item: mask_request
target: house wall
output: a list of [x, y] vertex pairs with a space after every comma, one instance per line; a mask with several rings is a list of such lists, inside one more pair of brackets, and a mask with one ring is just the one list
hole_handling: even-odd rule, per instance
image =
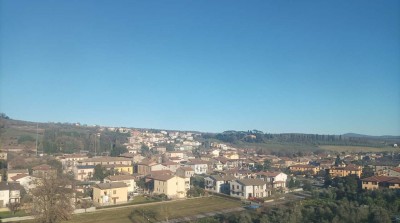
[[24, 187], [24, 189], [28, 192], [32, 189], [36, 187], [35, 180], [38, 179], [31, 176], [27, 176], [22, 178], [21, 178], [16, 181], [19, 182], [22, 187]]
[[104, 182], [106, 183], [115, 182], [122, 182], [126, 184], [128, 189], [127, 190], [128, 194], [129, 193], [136, 191], [137, 187], [136, 182], [132, 179], [128, 180], [116, 181], [110, 181], [110, 180], [106, 178], [105, 180], [104, 178]]
[[101, 190], [98, 188], [94, 187], [93, 190], [93, 202], [98, 204], [101, 205], [110, 205], [114, 204], [125, 203], [127, 202], [127, 198], [128, 188], [126, 187], [120, 188], [116, 188]]
[[170, 198], [182, 198], [186, 197], [185, 180], [184, 178], [179, 177], [175, 176], [167, 181], [164, 181], [154, 180], [154, 193], [157, 194], [164, 194], [168, 196]]
[[82, 169], [74, 168], [74, 178], [77, 180], [82, 181], [86, 181], [90, 179], [94, 174], [94, 168], [92, 169]]
[[195, 165], [190, 165], [191, 168], [194, 169], [194, 173], [197, 174], [203, 174], [207, 173], [207, 172], [208, 165], [206, 164], [193, 164]]
[[400, 172], [399, 172], [389, 169], [388, 172], [388, 176], [391, 177], [400, 177]]
[[151, 168], [151, 171], [169, 170], [169, 168], [160, 164], [156, 164], [156, 165], [151, 166], [150, 170]]
[[114, 169], [118, 171], [120, 173], [125, 172], [131, 174], [133, 174], [133, 167], [131, 166], [127, 167], [123, 167], [115, 166]]
[[362, 181], [362, 189], [371, 190], [378, 189], [379, 187], [379, 186], [378, 182], [372, 182]]
[[8, 206], [9, 200], [9, 194], [10, 194], [9, 190], [1, 190], [0, 193], [0, 207], [6, 207], [7, 204]]
[[389, 183], [389, 189], [400, 189], [400, 184], [398, 183]]

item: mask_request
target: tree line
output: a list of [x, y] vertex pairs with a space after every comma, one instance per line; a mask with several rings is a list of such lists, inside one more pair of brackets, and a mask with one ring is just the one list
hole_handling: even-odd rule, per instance
[[236, 144], [245, 142], [250, 143], [264, 143], [275, 142], [280, 143], [284, 142], [289, 143], [298, 143], [312, 145], [333, 145], [356, 146], [371, 146], [378, 147], [387, 146], [388, 142], [379, 138], [373, 137], [351, 137], [344, 135], [327, 135], [313, 134], [291, 133], [275, 134], [265, 133], [261, 131], [257, 130], [241, 131], [232, 131], [232, 130], [217, 134], [209, 133], [202, 134], [204, 139], [216, 139], [226, 143]]

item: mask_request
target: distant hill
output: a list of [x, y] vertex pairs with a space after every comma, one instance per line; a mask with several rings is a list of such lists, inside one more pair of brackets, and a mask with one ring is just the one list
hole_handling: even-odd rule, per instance
[[[67, 123], [38, 123], [11, 119], [4, 115], [0, 115], [0, 150], [30, 153], [36, 153], [36, 138], [38, 142], [38, 151], [48, 153], [72, 153], [84, 150], [93, 154], [96, 149], [96, 153], [107, 152], [124, 147], [123, 144], [127, 142], [128, 133], [123, 133], [116, 131], [110, 131], [99, 126], [89, 126]], [[218, 141], [227, 143], [238, 146], [260, 148], [273, 148], [278, 151], [284, 149], [312, 148], [316, 149], [320, 146], [352, 146], [375, 147], [380, 148], [389, 147], [396, 143], [400, 145], [400, 136], [372, 136], [353, 133], [349, 133], [341, 135], [326, 135], [294, 133], [270, 134], [258, 130], [238, 131], [231, 130], [220, 133], [202, 133], [197, 139], [203, 142]], [[149, 131], [159, 131], [154, 128]]]
[[123, 147], [123, 144], [127, 142], [128, 133], [121, 133], [117, 131], [109, 131], [96, 126], [83, 126], [67, 123], [37, 123], [33, 122], [9, 119], [9, 118], [0, 117], [0, 149], [4, 151], [10, 151], [30, 153], [36, 153], [36, 139], [38, 139], [38, 151], [48, 153], [70, 153], [79, 152], [83, 150], [94, 153], [95, 149], [97, 153], [105, 152], [109, 152], [114, 148], [119, 147]]
[[381, 136], [376, 136], [366, 135], [354, 133], [347, 133], [342, 135], [347, 138], [353, 137], [360, 138], [365, 138], [382, 139], [392, 139], [397, 140], [395, 139], [399, 140], [400, 138], [400, 136], [385, 135]]

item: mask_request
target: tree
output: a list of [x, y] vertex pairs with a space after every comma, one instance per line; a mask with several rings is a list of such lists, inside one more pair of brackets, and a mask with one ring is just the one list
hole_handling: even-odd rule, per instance
[[70, 182], [64, 178], [60, 178], [50, 177], [48, 178], [43, 178], [39, 179], [36, 183], [36, 188], [32, 189], [31, 193], [33, 198], [32, 213], [37, 221], [43, 223], [54, 223], [70, 219], [73, 211], [72, 201], [73, 195], [73, 191], [70, 187]]
[[15, 215], [16, 212], [20, 209], [21, 205], [19, 202], [12, 202], [14, 203], [10, 203], [9, 202], [8, 207], [13, 214]]
[[289, 188], [294, 188], [295, 186], [295, 182], [293, 178], [294, 177], [291, 177], [289, 182], [288, 185]]
[[56, 169], [57, 170], [57, 174], [60, 175], [62, 174], [62, 163], [59, 161], [55, 159], [50, 159], [52, 160], [48, 160], [47, 163], [50, 166]]
[[269, 160], [264, 160], [263, 167], [264, 172], [265, 170], [269, 170], [271, 167], [271, 161]]
[[372, 168], [368, 166], [364, 167], [362, 171], [361, 178], [362, 179], [369, 177], [374, 176], [374, 172]]
[[111, 175], [111, 172], [106, 170], [105, 167], [104, 167], [100, 164], [99, 164], [95, 166], [94, 171], [93, 178], [97, 180], [100, 180], [102, 183], [104, 179], [105, 178], [110, 175]]
[[80, 203], [80, 207], [86, 210], [85, 211], [86, 213], [87, 208], [89, 208], [93, 205], [91, 200], [86, 199], [82, 199]]
[[141, 147], [141, 155], [146, 156], [150, 151], [149, 147], [148, 146], [143, 144]]
[[115, 157], [116, 157], [124, 153], [128, 152], [127, 148], [126, 148], [122, 146], [116, 146], [114, 147], [113, 147], [110, 153], [110, 156]]
[[307, 191], [311, 191], [312, 190], [312, 186], [310, 181], [308, 180], [304, 180], [303, 183], [303, 190]]

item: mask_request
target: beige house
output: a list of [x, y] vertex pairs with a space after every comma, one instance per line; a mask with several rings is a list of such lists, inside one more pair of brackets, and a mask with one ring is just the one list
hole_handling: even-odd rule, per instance
[[154, 184], [153, 191], [154, 194], [164, 194], [168, 196], [170, 198], [184, 198], [186, 197], [186, 193], [185, 178], [177, 177], [179, 176], [167, 175], [160, 175], [156, 176], [153, 176], [148, 178], [152, 179]]
[[369, 190], [379, 189], [383, 188], [396, 189], [400, 189], [400, 178], [398, 177], [377, 176], [376, 176], [372, 176], [367, 178], [361, 179], [362, 183], [362, 189]]
[[92, 157], [94, 158], [90, 158], [78, 161], [79, 164], [77, 165], [99, 165], [97, 164], [104, 165], [111, 165], [109, 164], [118, 165], [116, 164], [128, 165], [132, 166], [132, 159], [123, 157]]
[[109, 183], [103, 183], [97, 184], [93, 186], [93, 202], [98, 205], [111, 205], [123, 203], [126, 203], [128, 198], [128, 187], [125, 183], [121, 182], [111, 182]]
[[95, 165], [90, 165], [86, 166], [78, 165], [79, 166], [74, 166], [73, 170], [74, 174], [74, 176], [75, 180], [82, 181], [87, 181], [91, 180], [94, 174]]
[[349, 165], [348, 166], [342, 167], [333, 167], [329, 169], [329, 173], [331, 176], [332, 177], [345, 177], [351, 175], [356, 175], [359, 177], [361, 177], [362, 170], [361, 166]]
[[309, 165], [297, 164], [299, 165], [294, 165], [289, 167], [290, 171], [295, 172], [306, 173], [308, 172], [312, 174], [316, 174], [319, 170], [319, 168], [315, 166]]
[[73, 171], [73, 168], [79, 163], [77, 162], [83, 160], [88, 159], [88, 156], [83, 154], [64, 154], [63, 156], [59, 157], [58, 158], [62, 164], [64, 171], [68, 172], [69, 171]]

